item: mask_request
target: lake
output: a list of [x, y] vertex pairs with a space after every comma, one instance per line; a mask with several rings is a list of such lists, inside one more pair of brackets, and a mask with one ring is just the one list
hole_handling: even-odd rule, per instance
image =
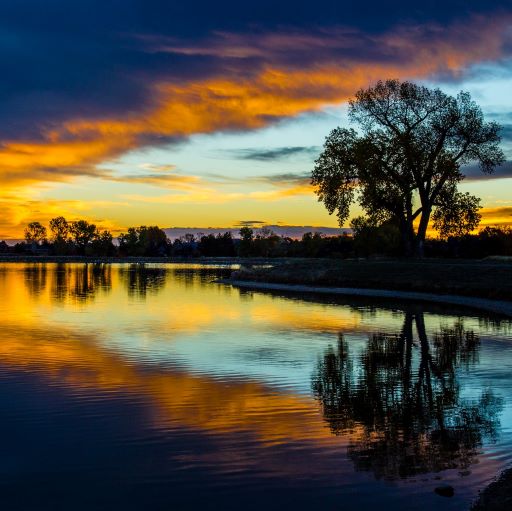
[[[229, 267], [181, 265], [0, 264], [0, 407], [0, 506], [6, 510], [250, 510], [273, 509], [372, 510], [467, 510], [478, 492], [512, 462], [512, 322], [497, 317], [449, 307], [243, 291], [212, 282], [229, 274]], [[434, 489], [448, 485], [454, 488], [454, 497], [439, 496]]]

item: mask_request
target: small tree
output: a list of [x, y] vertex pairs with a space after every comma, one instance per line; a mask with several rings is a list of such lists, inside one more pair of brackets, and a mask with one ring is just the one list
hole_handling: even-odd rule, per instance
[[63, 216], [61, 216], [51, 219], [49, 225], [52, 236], [52, 241], [55, 243], [62, 243], [66, 242], [69, 236], [70, 227], [67, 221]]
[[62, 216], [60, 216], [50, 220], [49, 224], [51, 235], [52, 247], [53, 253], [58, 254], [66, 254], [72, 251], [72, 245], [69, 239], [70, 230], [70, 226], [66, 219]]
[[86, 250], [90, 255], [99, 256], [110, 256], [115, 255], [116, 249], [113, 243], [113, 237], [111, 233], [106, 230], [100, 231], [102, 232], [97, 232], [97, 234], [88, 246]]
[[137, 229], [139, 239], [139, 243], [143, 255], [150, 256], [166, 256], [169, 241], [164, 231], [157, 226], [142, 226]]
[[164, 231], [157, 226], [142, 226], [138, 227], [129, 227], [128, 232], [120, 235], [118, 239], [121, 252], [127, 255], [134, 256], [138, 255], [151, 256], [162, 256], [166, 255], [169, 248], [169, 241]]
[[28, 244], [34, 243], [38, 245], [42, 243], [46, 240], [47, 235], [47, 231], [45, 227], [39, 222], [32, 222], [25, 228], [24, 235], [25, 239]]
[[253, 241], [254, 237], [254, 233], [252, 229], [246, 226], [245, 226], [240, 229], [239, 233], [241, 238], [238, 248], [239, 255], [242, 257], [246, 257], [251, 255]]
[[83, 255], [84, 255], [87, 247], [92, 240], [97, 236], [97, 232], [96, 225], [88, 222], [84, 220], [77, 220], [79, 221], [72, 222], [69, 230], [78, 252]]
[[393, 219], [399, 224], [404, 251], [409, 255], [423, 256], [423, 246], [430, 220], [433, 213], [435, 225], [445, 233], [471, 230], [477, 226], [479, 202], [477, 198], [458, 192], [458, 185], [464, 178], [462, 165], [472, 162], [477, 162], [484, 173], [492, 173], [495, 167], [504, 162], [504, 155], [499, 146], [499, 125], [493, 122], [485, 122], [481, 109], [471, 99], [470, 94], [462, 92], [456, 97], [449, 96], [438, 89], [431, 89], [408, 82], [389, 80], [359, 91], [349, 105], [349, 118], [360, 125], [361, 135], [352, 129], [337, 128], [327, 137], [322, 154], [317, 160], [312, 175], [312, 183], [318, 187], [316, 192], [331, 214], [336, 212], [341, 226], [347, 220], [351, 205], [356, 198], [364, 211], [375, 225]]
[[120, 251], [125, 255], [133, 256], [135, 255], [139, 255], [139, 240], [138, 233], [135, 227], [129, 227], [127, 233], [120, 234], [118, 238]]

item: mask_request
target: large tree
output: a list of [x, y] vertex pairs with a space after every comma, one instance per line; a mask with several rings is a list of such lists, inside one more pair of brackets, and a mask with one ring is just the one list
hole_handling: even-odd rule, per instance
[[479, 201], [475, 196], [458, 191], [458, 185], [464, 178], [463, 170], [465, 164], [476, 163], [484, 173], [490, 173], [505, 160], [500, 146], [499, 125], [494, 122], [486, 122], [479, 106], [463, 91], [454, 98], [437, 89], [432, 89], [409, 82], [387, 80], [367, 89], [361, 89], [349, 104], [349, 119], [359, 125], [360, 130], [337, 128], [330, 133], [312, 173], [312, 183], [317, 187], [316, 193], [331, 214], [336, 212], [341, 226], [348, 218], [351, 204], [357, 199], [368, 219], [376, 224], [392, 220], [399, 226], [405, 253], [423, 256], [423, 245], [432, 215], [437, 229], [444, 234], [468, 232], [476, 228], [479, 222]]

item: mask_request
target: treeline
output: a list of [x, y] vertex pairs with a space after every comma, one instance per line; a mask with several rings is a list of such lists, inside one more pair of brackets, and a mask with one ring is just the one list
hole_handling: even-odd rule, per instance
[[[63, 216], [51, 219], [48, 229], [38, 222], [31, 222], [25, 230], [25, 241], [10, 248], [5, 242], [0, 242], [0, 252], [24, 254], [98, 256], [122, 257], [127, 256], [160, 257], [267, 257], [346, 258], [384, 256], [399, 256], [403, 253], [402, 238], [396, 226], [389, 222], [376, 226], [361, 220], [352, 222], [353, 235], [325, 236], [320, 233], [305, 233], [300, 240], [279, 236], [266, 227], [256, 232], [247, 227], [243, 227], [236, 238], [229, 232], [199, 236], [188, 234], [171, 241], [163, 230], [157, 226], [132, 227], [115, 239], [110, 231], [98, 229], [96, 225], [83, 220], [68, 222]], [[512, 256], [512, 227], [486, 227], [478, 233], [443, 239], [427, 239], [425, 245], [425, 256], [430, 257], [457, 258], [481, 258], [493, 255]]]
[[133, 227], [117, 237], [116, 243], [111, 231], [98, 229], [96, 225], [83, 220], [68, 222], [63, 216], [52, 219], [49, 223], [49, 230], [39, 222], [31, 222], [25, 229], [25, 241], [14, 246], [12, 250], [16, 253], [30, 253], [54, 255], [109, 256], [165, 256], [170, 254], [170, 243], [164, 231], [156, 226], [149, 226]]
[[[512, 256], [512, 227], [504, 226], [487, 226], [475, 234], [462, 234], [458, 236], [449, 236], [438, 238], [429, 238], [425, 239], [424, 252], [426, 257], [441, 258], [482, 258], [492, 256]], [[352, 222], [353, 236], [353, 253], [358, 257], [369, 257], [377, 255], [394, 256], [399, 256], [404, 253], [403, 248], [403, 239], [398, 228], [392, 221], [376, 226], [360, 217]]]

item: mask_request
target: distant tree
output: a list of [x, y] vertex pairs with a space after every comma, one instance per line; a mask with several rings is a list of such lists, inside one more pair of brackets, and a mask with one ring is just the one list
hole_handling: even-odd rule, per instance
[[238, 248], [239, 256], [246, 257], [250, 255], [252, 250], [252, 245], [254, 237], [254, 231], [250, 228], [245, 226], [241, 228], [239, 232], [241, 239]]
[[96, 225], [90, 223], [85, 220], [79, 220], [71, 223], [69, 230], [73, 241], [76, 246], [78, 253], [84, 255], [87, 247], [91, 242], [97, 235], [97, 230]]
[[186, 257], [194, 257], [200, 255], [198, 251], [198, 243], [194, 234], [188, 233], [175, 239], [170, 249], [173, 256]]
[[166, 256], [169, 241], [164, 231], [157, 226], [142, 226], [137, 229], [139, 239], [139, 243], [143, 255], [150, 256]]
[[192, 233], [187, 233], [178, 238], [184, 243], [188, 243], [188, 244], [197, 242], [196, 241], [196, 238], [194, 234]]
[[374, 223], [370, 218], [361, 216], [353, 219], [351, 223], [351, 227], [353, 231], [353, 242], [355, 251], [358, 256], [366, 257], [377, 254], [382, 255], [399, 255], [400, 251], [400, 230], [394, 218], [379, 224]]
[[139, 239], [137, 229], [133, 227], [129, 227], [127, 233], [120, 234], [118, 238], [120, 251], [125, 255], [138, 255], [139, 245], [138, 243]]
[[59, 255], [71, 253], [73, 250], [73, 244], [69, 241], [70, 226], [66, 219], [62, 216], [60, 216], [50, 220], [49, 225], [51, 234], [52, 252]]
[[39, 222], [32, 222], [25, 228], [24, 235], [25, 239], [28, 244], [34, 243], [38, 245], [42, 243], [46, 240], [47, 235], [47, 231], [45, 227]]
[[111, 233], [107, 230], [102, 231], [97, 233], [95, 237], [91, 241], [86, 250], [90, 255], [99, 256], [111, 256], [115, 255], [116, 251], [116, 247], [113, 243], [113, 237]]
[[119, 236], [119, 247], [121, 252], [126, 255], [135, 256], [139, 255], [148, 256], [163, 256], [167, 254], [169, 247], [169, 241], [164, 231], [157, 226], [141, 226], [139, 227], [130, 227], [127, 233], [124, 233]]
[[198, 247], [201, 255], [209, 257], [222, 256], [226, 257], [233, 256], [235, 253], [233, 239], [230, 231], [223, 234], [217, 234], [216, 236], [213, 234], [202, 236]]
[[[437, 89], [431, 89], [408, 82], [389, 80], [359, 91], [349, 105], [349, 118], [360, 125], [361, 136], [354, 129], [337, 128], [330, 133], [312, 173], [312, 182], [317, 188], [316, 193], [331, 214], [336, 211], [340, 226], [348, 219], [351, 204], [357, 199], [368, 217], [377, 225], [392, 218], [398, 222], [405, 253], [422, 257], [425, 238], [432, 213], [437, 226], [450, 231], [457, 229], [467, 230], [474, 226], [478, 216], [478, 200], [466, 194], [460, 195], [458, 185], [464, 178], [462, 165], [476, 161], [484, 173], [492, 173], [495, 167], [504, 161], [504, 154], [500, 147], [499, 124], [485, 121], [481, 110], [468, 93], [460, 92], [457, 97], [452, 97]], [[462, 215], [461, 227], [454, 226], [458, 215]]]
[[277, 255], [276, 249], [282, 239], [277, 235], [270, 229], [267, 227], [263, 227], [255, 237], [252, 243], [254, 255], [264, 257], [274, 256]]
[[321, 233], [317, 232], [314, 233], [310, 232], [305, 232], [302, 237], [302, 243], [303, 255], [306, 257], [318, 257], [322, 249], [323, 239]]
[[22, 254], [27, 253], [29, 247], [26, 242], [19, 242], [15, 244], [13, 248], [13, 252], [17, 254]]
[[478, 237], [481, 253], [479, 257], [491, 255], [512, 255], [512, 227], [488, 226], [479, 232]]
[[59, 243], [66, 242], [69, 236], [70, 227], [67, 221], [63, 216], [59, 216], [50, 220], [49, 226], [52, 235], [51, 238], [54, 243]]

